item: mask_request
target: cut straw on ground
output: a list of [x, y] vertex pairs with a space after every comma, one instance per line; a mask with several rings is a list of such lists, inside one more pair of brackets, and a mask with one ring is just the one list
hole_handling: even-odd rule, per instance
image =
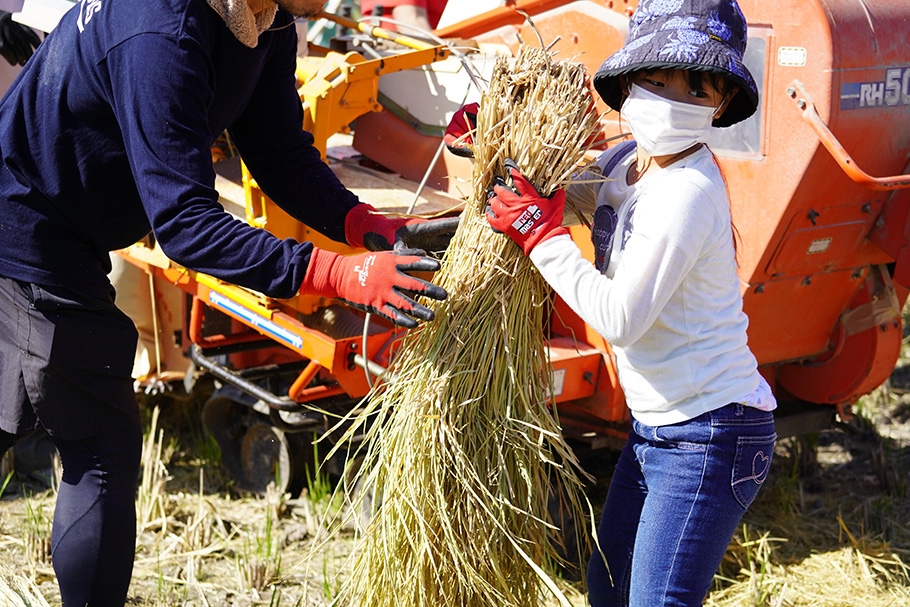
[[0, 604], [4, 607], [48, 607], [48, 603], [31, 580], [16, 573], [6, 566], [1, 566], [0, 571]]

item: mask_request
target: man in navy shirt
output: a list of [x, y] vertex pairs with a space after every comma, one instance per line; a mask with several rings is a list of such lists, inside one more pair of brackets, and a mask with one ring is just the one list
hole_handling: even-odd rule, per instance
[[[444, 299], [445, 291], [406, 272], [438, 270], [438, 263], [418, 251], [440, 234], [454, 231], [454, 220], [422, 221], [385, 218], [355, 198], [321, 160], [310, 135], [302, 130], [302, 108], [295, 88], [296, 16], [315, 16], [324, 0], [80, 0], [38, 48], [0, 104], [0, 454], [38, 423], [47, 430], [61, 455], [64, 469], [52, 535], [52, 558], [65, 606], [123, 605], [130, 584], [135, 536], [134, 500], [142, 432], [130, 375], [137, 330], [114, 305], [114, 293], [106, 275], [110, 268], [109, 252], [133, 243], [151, 231], [166, 255], [181, 265], [280, 299], [301, 291], [336, 298], [410, 328], [433, 315], [409, 294]], [[231, 217], [219, 204], [209, 146], [226, 128], [262, 190], [293, 216], [336, 241], [380, 251], [346, 258], [304, 242], [278, 239]]]

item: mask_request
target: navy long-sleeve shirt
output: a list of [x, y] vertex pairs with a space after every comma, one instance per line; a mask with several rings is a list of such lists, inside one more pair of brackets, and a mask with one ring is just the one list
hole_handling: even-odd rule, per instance
[[358, 201], [322, 161], [310, 135], [302, 130], [302, 109], [295, 88], [296, 35], [289, 15], [280, 10], [272, 29], [262, 34], [255, 49], [241, 44], [205, 0], [81, 0], [39, 47], [0, 104], [0, 275], [36, 283], [72, 286], [106, 282], [110, 251], [127, 246], [152, 231], [166, 255], [179, 264], [276, 297], [291, 297], [301, 284], [313, 245], [280, 239], [233, 218], [219, 204], [209, 146], [226, 128], [262, 190], [293, 216], [338, 242], [344, 242], [344, 216]]

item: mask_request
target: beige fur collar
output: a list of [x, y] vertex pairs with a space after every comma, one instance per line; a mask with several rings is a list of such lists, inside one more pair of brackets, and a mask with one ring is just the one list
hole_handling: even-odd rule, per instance
[[220, 15], [236, 38], [247, 47], [254, 48], [258, 45], [258, 36], [272, 25], [278, 9], [276, 4], [272, 3], [257, 14], [253, 13], [248, 4], [247, 0], [207, 0], [208, 4]]

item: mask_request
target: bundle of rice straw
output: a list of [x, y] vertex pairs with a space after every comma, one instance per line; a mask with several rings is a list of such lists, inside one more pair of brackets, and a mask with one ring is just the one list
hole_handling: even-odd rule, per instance
[[489, 89], [483, 96], [477, 119], [473, 189], [459, 228], [434, 280], [448, 291], [449, 299], [436, 305], [436, 320], [408, 334], [391, 367], [393, 379], [376, 392], [348, 433], [363, 432], [371, 415], [376, 419], [367, 432], [367, 452], [360, 473], [364, 488], [375, 491], [374, 512], [353, 556], [351, 576], [342, 589], [342, 603], [367, 606], [537, 606], [549, 592], [563, 604], [569, 603], [547, 571], [559, 559], [554, 541], [562, 531], [549, 520], [548, 501], [559, 500], [583, 521], [587, 513], [576, 458], [564, 440], [550, 403], [544, 326], [551, 309], [551, 291], [527, 258], [507, 236], [492, 232], [483, 214], [493, 176], [507, 177], [503, 162], [510, 157], [541, 192], [549, 193], [569, 179], [599, 124], [582, 65], [553, 59], [547, 50], [523, 47], [516, 58], [499, 58]]

